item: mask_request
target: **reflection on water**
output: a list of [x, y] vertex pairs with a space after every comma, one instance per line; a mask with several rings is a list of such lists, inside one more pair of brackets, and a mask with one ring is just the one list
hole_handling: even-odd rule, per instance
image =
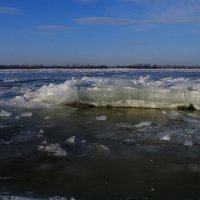
[[93, 199], [186, 199], [197, 199], [200, 195], [200, 137], [199, 133], [200, 127], [199, 121], [200, 113], [196, 112], [146, 109], [117, 109], [79, 108], [61, 107], [63, 108], [39, 109], [28, 109], [0, 108], [0, 109], [12, 114], [8, 116], [0, 116], [0, 194], [8, 198], [13, 195], [26, 198], [47, 199], [51, 197], [52, 199], [73, 198], [78, 200]]

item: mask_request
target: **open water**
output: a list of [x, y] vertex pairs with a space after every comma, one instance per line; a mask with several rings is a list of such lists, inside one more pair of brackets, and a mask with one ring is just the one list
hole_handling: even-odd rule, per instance
[[0, 199], [18, 200], [22, 199], [81, 200], [110, 200], [167, 199], [200, 199], [200, 71], [196, 70], [133, 70], [129, 69], [71, 70], [54, 70], [0, 70]]

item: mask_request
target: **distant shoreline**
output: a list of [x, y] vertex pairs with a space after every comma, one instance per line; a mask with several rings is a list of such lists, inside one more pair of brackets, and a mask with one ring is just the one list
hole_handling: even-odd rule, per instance
[[139, 65], [133, 65], [121, 66], [119, 65], [115, 66], [97, 65], [70, 65], [62, 66], [56, 65], [52, 66], [42, 65], [0, 65], [0, 69], [124, 69], [122, 68], [127, 69], [200, 69], [200, 66], [193, 66], [175, 65], [152, 65], [146, 64], [148, 65], [137, 64]]

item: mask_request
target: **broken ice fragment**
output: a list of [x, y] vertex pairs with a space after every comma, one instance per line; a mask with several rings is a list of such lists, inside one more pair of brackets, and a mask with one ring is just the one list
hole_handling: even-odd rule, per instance
[[43, 134], [44, 132], [41, 128], [39, 131], [40, 134]]
[[193, 142], [190, 140], [186, 140], [184, 143], [185, 146], [193, 146]]
[[69, 145], [75, 145], [75, 136], [72, 136], [68, 138], [65, 142], [66, 143]]
[[50, 197], [49, 200], [67, 200], [67, 198], [59, 196], [53, 196], [55, 197]]
[[15, 120], [20, 120], [20, 116], [18, 114], [15, 118]]
[[140, 128], [146, 126], [150, 126], [151, 124], [151, 122], [147, 121], [142, 121], [144, 122], [140, 122], [140, 123], [135, 125], [136, 128]]
[[0, 117], [9, 117], [13, 114], [6, 111], [2, 110], [1, 110], [0, 115]]
[[97, 115], [96, 120], [101, 121], [106, 121], [107, 120], [107, 116], [98, 116]]
[[46, 141], [42, 141], [41, 143], [42, 145], [46, 145], [48, 143]]
[[162, 135], [160, 138], [160, 140], [165, 141], [170, 141], [170, 135], [168, 134], [164, 134], [166, 135]]
[[109, 153], [111, 152], [109, 148], [102, 144], [94, 143], [95, 144], [91, 144], [90, 147], [91, 148], [97, 152], [98, 154], [102, 154]]
[[24, 118], [28, 118], [32, 117], [32, 113], [30, 112], [25, 112], [19, 115]]
[[45, 151], [45, 152], [52, 153], [52, 155], [53, 155], [57, 157], [62, 157], [67, 156], [67, 152], [63, 149], [61, 148], [59, 144], [55, 143], [57, 144], [51, 144], [46, 146]]
[[37, 149], [40, 151], [44, 151], [45, 150], [45, 146], [39, 145], [41, 146], [37, 146]]
[[85, 140], [81, 140], [81, 141], [82, 144], [86, 144], [88, 142]]
[[48, 116], [44, 117], [44, 120], [49, 120], [50, 118], [51, 117]]

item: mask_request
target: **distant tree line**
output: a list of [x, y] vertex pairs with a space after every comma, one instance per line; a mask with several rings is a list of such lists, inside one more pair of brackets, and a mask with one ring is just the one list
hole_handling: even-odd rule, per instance
[[49, 66], [45, 65], [0, 65], [0, 69], [99, 69], [116, 68], [120, 68], [139, 69], [200, 69], [200, 65], [191, 66], [183, 65], [160, 65], [142, 64], [135, 64], [133, 65], [117, 65], [113, 66], [101, 65], [53, 65]]

